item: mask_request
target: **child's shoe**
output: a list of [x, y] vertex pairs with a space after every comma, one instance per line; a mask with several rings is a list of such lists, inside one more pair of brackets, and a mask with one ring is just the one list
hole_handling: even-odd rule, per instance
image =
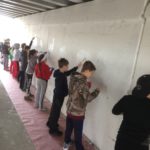
[[32, 98], [30, 96], [26, 96], [23, 98], [27, 101], [32, 101]]
[[49, 132], [50, 135], [58, 136], [62, 136], [63, 134], [63, 132], [59, 130], [58, 129], [54, 131], [50, 129]]
[[63, 150], [69, 150], [70, 144], [64, 143]]
[[29, 96], [33, 98], [34, 98], [34, 95], [30, 93]]

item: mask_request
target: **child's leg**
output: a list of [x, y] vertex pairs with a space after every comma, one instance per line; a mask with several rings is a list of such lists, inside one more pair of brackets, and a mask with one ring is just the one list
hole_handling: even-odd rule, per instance
[[32, 81], [32, 75], [28, 74], [27, 75], [27, 94], [29, 97], [30, 93], [30, 88]]
[[19, 68], [19, 62], [18, 61], [14, 61], [13, 66], [13, 76], [14, 78], [18, 78]]
[[66, 124], [65, 137], [65, 143], [67, 144], [71, 143], [71, 137], [73, 129], [73, 123], [72, 119], [67, 116], [66, 120]]
[[10, 68], [10, 73], [12, 73], [13, 67], [13, 61], [11, 61]]
[[4, 69], [6, 69], [6, 54], [3, 54], [3, 61]]
[[43, 109], [43, 102], [46, 91], [47, 86], [47, 82], [43, 80], [41, 80], [41, 90], [39, 100], [39, 108], [42, 109]]
[[35, 104], [36, 102], [35, 107], [39, 108], [39, 103], [41, 91], [42, 87], [41, 84], [40, 79], [37, 79], [37, 87], [36, 91]]
[[24, 86], [25, 78], [25, 71], [20, 71], [20, 87], [23, 91], [24, 90]]
[[59, 119], [62, 106], [63, 105], [64, 97], [63, 98], [59, 98], [54, 95], [54, 97], [51, 111], [50, 116], [48, 121], [48, 125], [51, 129], [51, 130], [55, 131], [58, 130], [58, 121]]
[[17, 78], [18, 82], [20, 82], [21, 78], [22, 71], [19, 71], [18, 73], [18, 77]]
[[8, 55], [6, 54], [2, 55], [4, 56], [4, 69], [8, 69]]
[[73, 122], [74, 126], [74, 130], [75, 142], [76, 150], [84, 150], [84, 148], [82, 144], [82, 139], [83, 125], [84, 120], [83, 119], [81, 120], [74, 120]]

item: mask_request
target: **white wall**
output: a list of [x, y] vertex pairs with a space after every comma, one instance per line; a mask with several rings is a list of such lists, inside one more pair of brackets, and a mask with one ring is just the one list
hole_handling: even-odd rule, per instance
[[[140, 17], [144, 8], [145, 0], [97, 0], [83, 4], [56, 10], [20, 18], [18, 21], [21, 21], [25, 23], [23, 28], [25, 29], [24, 40], [30, 39], [31, 37], [36, 35], [38, 38], [33, 47], [35, 47], [41, 50], [48, 50], [50, 53], [50, 64], [57, 68], [57, 60], [61, 57], [66, 57], [70, 62], [70, 67], [72, 67], [84, 58], [89, 59], [95, 63], [97, 67], [96, 73], [93, 79], [94, 83], [101, 86], [101, 94], [97, 99], [88, 106], [86, 116], [84, 132], [101, 150], [113, 150], [114, 142], [121, 119], [111, 114], [111, 110], [113, 106], [123, 95], [127, 93], [130, 88], [132, 74], [137, 53], [137, 50], [142, 28], [142, 20]], [[148, 57], [150, 44], [149, 43], [149, 33], [150, 21], [148, 20], [146, 24], [143, 41], [138, 58], [134, 80], [138, 79], [138, 76], [144, 73], [149, 73], [149, 68], [150, 60]], [[47, 92], [47, 96], [51, 101], [52, 99], [54, 84], [54, 79], [52, 78], [49, 82], [49, 86]], [[65, 113], [65, 104], [63, 108], [63, 113]], [[147, 11], [147, 13], [147, 18], [149, 15]]]

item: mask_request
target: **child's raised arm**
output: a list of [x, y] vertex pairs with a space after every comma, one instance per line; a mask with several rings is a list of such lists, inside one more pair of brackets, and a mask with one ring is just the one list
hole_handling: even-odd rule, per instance
[[66, 76], [68, 76], [72, 74], [72, 73], [77, 71], [78, 67], [78, 66], [75, 67], [66, 72], [65, 73]]
[[34, 36], [30, 42], [29, 46], [30, 50], [33, 43], [33, 41], [35, 38]]
[[66, 76], [68, 76], [72, 74], [72, 73], [77, 71], [77, 69], [81, 67], [83, 64], [85, 60], [84, 58], [77, 66], [66, 72], [65, 73]]

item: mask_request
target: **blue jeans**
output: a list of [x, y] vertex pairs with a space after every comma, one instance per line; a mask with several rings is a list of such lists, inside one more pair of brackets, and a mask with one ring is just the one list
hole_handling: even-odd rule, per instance
[[69, 144], [71, 141], [71, 136], [74, 129], [75, 142], [76, 150], [84, 150], [84, 148], [82, 144], [82, 139], [83, 127], [84, 119], [79, 119], [79, 120], [71, 118], [72, 117], [67, 116], [66, 123], [65, 139], [65, 143]]

